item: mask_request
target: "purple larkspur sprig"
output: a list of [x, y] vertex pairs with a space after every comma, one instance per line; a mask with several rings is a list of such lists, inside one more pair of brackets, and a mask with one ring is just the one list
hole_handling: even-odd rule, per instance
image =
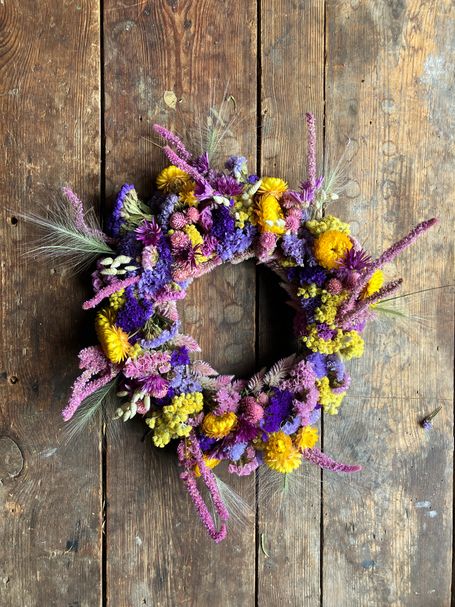
[[350, 465], [339, 462], [322, 452], [316, 448], [306, 449], [302, 451], [303, 458], [325, 470], [336, 472], [349, 473], [357, 472], [361, 470], [363, 466], [357, 465]]

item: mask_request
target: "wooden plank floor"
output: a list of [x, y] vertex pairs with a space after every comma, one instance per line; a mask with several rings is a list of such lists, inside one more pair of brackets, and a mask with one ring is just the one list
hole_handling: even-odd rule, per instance
[[[313, 607], [446, 607], [451, 606], [453, 481], [453, 201], [455, 197], [455, 9], [450, 0], [393, 2], [368, 0], [103, 0], [0, 0], [1, 270], [0, 431], [0, 607], [275, 607], [281, 605]], [[377, 254], [416, 222], [436, 214], [442, 223], [396, 262], [395, 271], [404, 276], [410, 320], [369, 327], [365, 357], [352, 366], [353, 383], [341, 415], [325, 421], [321, 430], [324, 449], [365, 469], [347, 481], [312, 469], [286, 502], [270, 493], [265, 478], [234, 480], [234, 488], [250, 501], [257, 515], [248, 527], [233, 530], [227, 541], [216, 547], [206, 536], [179, 481], [172, 453], [152, 451], [139, 424], [120, 425], [111, 435], [96, 427], [67, 448], [59, 415], [77, 368], [76, 353], [91, 338], [80, 305], [88, 291], [88, 281], [22, 255], [31, 233], [18, 214], [46, 205], [61, 185], [69, 184], [90, 204], [102, 213], [124, 181], [133, 182], [145, 196], [165, 161], [153, 143], [151, 125], [157, 121], [181, 131], [204, 117], [209, 106], [232, 94], [239, 112], [237, 130], [227, 143], [232, 152], [242, 151], [261, 172], [285, 176], [296, 187], [305, 169], [305, 111], [313, 111], [318, 119], [319, 166], [333, 167], [348, 143], [348, 187], [334, 211], [353, 223], [356, 234]], [[292, 351], [291, 320], [274, 278], [249, 264], [219, 269], [196, 282], [184, 306], [185, 327], [201, 341], [206, 358], [220, 370], [243, 374]], [[417, 421], [438, 405], [444, 406], [431, 433], [424, 434]], [[176, 111], [165, 104], [165, 91], [173, 91], [178, 101]]]

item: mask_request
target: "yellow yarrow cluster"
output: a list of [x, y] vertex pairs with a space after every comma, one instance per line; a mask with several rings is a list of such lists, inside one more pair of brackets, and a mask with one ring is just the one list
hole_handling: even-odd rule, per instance
[[184, 171], [176, 166], [170, 165], [161, 171], [157, 177], [156, 181], [158, 189], [162, 190], [167, 193], [179, 193], [186, 187], [191, 180], [189, 175]]
[[381, 269], [377, 269], [373, 274], [364, 289], [361, 295], [362, 298], [365, 299], [369, 297], [378, 292], [384, 283], [384, 275]]
[[325, 412], [331, 415], [335, 415], [338, 414], [338, 410], [341, 405], [343, 399], [347, 392], [334, 393], [330, 387], [329, 380], [327, 377], [324, 377], [316, 381], [316, 384], [319, 390], [319, 397], [318, 402], [323, 408]]
[[254, 225], [256, 223], [256, 219], [254, 215], [254, 208], [252, 204], [248, 200], [247, 202], [240, 198], [239, 198], [234, 201], [235, 219], [235, 226], [239, 228], [244, 229], [245, 223], [249, 222]]
[[219, 439], [228, 435], [235, 426], [237, 422], [237, 416], [232, 411], [219, 416], [209, 412], [204, 418], [202, 424], [202, 430], [205, 435], [211, 438]]
[[125, 298], [124, 293], [125, 291], [126, 290], [122, 289], [112, 294], [109, 298], [109, 305], [114, 311], [118, 311], [123, 306], [125, 302]]
[[129, 342], [128, 334], [119, 327], [114, 324], [116, 316], [113, 308], [104, 308], [97, 314], [95, 322], [95, 327], [98, 339], [105, 354], [110, 361], [117, 364], [123, 361], [135, 351]]
[[311, 324], [309, 327], [309, 331], [308, 335], [301, 338], [307, 348], [314, 352], [319, 352], [323, 354], [333, 354], [338, 352], [341, 356], [347, 360], [353, 358], [357, 358], [362, 356], [364, 348], [364, 341], [357, 331], [344, 331], [340, 329], [336, 329], [336, 334], [332, 339], [326, 340], [318, 335], [317, 325]]
[[300, 427], [294, 438], [294, 443], [296, 447], [299, 451], [303, 451], [305, 449], [314, 447], [318, 440], [318, 429], [310, 426]]
[[[195, 247], [199, 245], [202, 245], [204, 241], [202, 236], [198, 230], [194, 225], [188, 225], [184, 227], [184, 231], [190, 239], [192, 246]], [[196, 253], [195, 260], [197, 264], [205, 262], [209, 259], [205, 256], [199, 253]]]
[[314, 298], [317, 296], [327, 292], [326, 290], [319, 287], [314, 283], [309, 284], [299, 288], [297, 292], [298, 297], [306, 299], [310, 298]]
[[343, 233], [349, 235], [350, 233], [350, 228], [349, 224], [343, 222], [335, 216], [329, 215], [319, 220], [311, 220], [307, 221], [305, 225], [308, 230], [315, 236], [319, 236], [324, 232], [331, 230], [335, 230]]
[[318, 262], [325, 268], [330, 270], [338, 267], [338, 263], [351, 248], [352, 248], [353, 244], [349, 236], [342, 232], [337, 230], [327, 230], [317, 237], [314, 243], [314, 254]]
[[286, 434], [282, 431], [270, 433], [267, 441], [264, 445], [264, 462], [273, 470], [283, 473], [287, 473], [291, 472], [300, 466], [302, 460], [302, 456], [298, 449], [293, 445], [291, 437]]
[[174, 396], [170, 404], [163, 407], [161, 411], [154, 411], [146, 420], [147, 425], [153, 430], [153, 441], [156, 447], [164, 447], [173, 439], [188, 436], [191, 431], [191, 426], [186, 423], [190, 416], [202, 411], [203, 405], [203, 396], [201, 392], [194, 392]]
[[336, 329], [335, 320], [338, 310], [338, 308], [345, 298], [345, 295], [332, 295], [326, 292], [321, 295], [321, 305], [315, 309], [315, 319], [320, 323], [325, 323], [332, 329]]

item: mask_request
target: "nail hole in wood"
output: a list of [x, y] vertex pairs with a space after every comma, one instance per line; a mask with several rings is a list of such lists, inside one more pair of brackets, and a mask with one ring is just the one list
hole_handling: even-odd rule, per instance
[[15, 384], [19, 381], [18, 380], [17, 376], [12, 375], [14, 376], [9, 376], [8, 380], [10, 384]]
[[18, 224], [18, 220], [17, 217], [13, 216], [8, 219], [8, 220], [10, 224], [14, 226]]

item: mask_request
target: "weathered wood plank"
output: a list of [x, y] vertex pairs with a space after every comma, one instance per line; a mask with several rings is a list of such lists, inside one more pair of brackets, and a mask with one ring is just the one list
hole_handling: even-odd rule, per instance
[[9, 607], [48, 605], [91, 607], [99, 604], [101, 593], [101, 571], [100, 512], [101, 508], [100, 441], [96, 429], [80, 438], [77, 448], [64, 449], [60, 410], [64, 405], [70, 383], [77, 372], [77, 352], [83, 340], [79, 335], [85, 322], [80, 304], [85, 294], [78, 279], [52, 266], [48, 261], [23, 258], [24, 249], [37, 234], [16, 217], [17, 213], [45, 208], [51, 197], [50, 191], [68, 183], [92, 202], [99, 192], [99, 13], [97, 1], [63, 2], [57, 0], [38, 3], [25, 0], [19, 2], [0, 2], [0, 137], [1, 143], [0, 198], [2, 211], [0, 227], [2, 300], [0, 376], [0, 604]]
[[[352, 367], [353, 384], [339, 419], [325, 419], [325, 450], [343, 459], [364, 464], [365, 470], [348, 482], [325, 478], [324, 497], [323, 605], [338, 607], [356, 605], [438, 606], [450, 604], [452, 521], [452, 455], [453, 291], [445, 288], [407, 298], [412, 313], [425, 318], [425, 323], [410, 319], [404, 328], [392, 323], [371, 327], [366, 336], [366, 356]], [[443, 0], [430, 4], [414, 0], [406, 3], [327, 2], [327, 141], [335, 158], [342, 153], [348, 136], [351, 140], [348, 195], [340, 205], [341, 215], [356, 222], [361, 239], [368, 237], [367, 247], [376, 254], [406, 232], [415, 223], [434, 214], [442, 218], [441, 224], [400, 258], [390, 270], [390, 275], [405, 276], [404, 294], [453, 283], [453, 248], [450, 217], [455, 187], [453, 172], [453, 49], [455, 14], [452, 4]], [[444, 406], [431, 433], [425, 434], [417, 422], [439, 404]]]
[[[261, 8], [262, 54], [261, 105], [262, 119], [261, 144], [261, 173], [283, 177], [295, 188], [305, 176], [306, 140], [305, 112], [315, 112], [319, 127], [318, 137], [319, 165], [322, 169], [324, 90], [324, 2], [317, 0], [296, 3], [288, 0], [264, 0]], [[304, 470], [305, 480], [295, 493], [284, 494], [278, 489], [271, 496], [266, 471], [259, 471], [258, 510], [259, 514], [258, 529], [266, 554], [260, 548], [258, 554], [258, 605], [278, 605], [315, 606], [320, 604], [320, 471], [308, 465]], [[286, 295], [278, 289], [277, 278], [264, 272], [259, 285], [259, 355], [264, 365], [296, 350], [292, 338], [292, 315], [285, 307]]]
[[[256, 41], [255, 2], [146, 2], [130, 3], [111, 0], [105, 3], [106, 157], [107, 195], [111, 196], [125, 180], [133, 181], [144, 197], [150, 192], [154, 177], [166, 163], [161, 151], [151, 143], [153, 122], [159, 122], [180, 131], [204, 118], [212, 102], [221, 103], [225, 89], [234, 96], [244, 122], [238, 124], [233, 143], [254, 161], [256, 144]], [[108, 444], [107, 575], [108, 604], [116, 607], [147, 604], [155, 607], [176, 605], [254, 605], [255, 567], [254, 522], [242, 532], [234, 530], [221, 547], [213, 545], [201, 525], [177, 475], [175, 452], [156, 451], [148, 441], [141, 445], [142, 425], [128, 424], [121, 429], [119, 439]], [[255, 279], [254, 266], [224, 267], [197, 282], [183, 305], [185, 330], [200, 339], [204, 356], [221, 370], [242, 373], [250, 372], [254, 364], [254, 333]], [[254, 480], [229, 481], [243, 494], [254, 493]], [[164, 101], [164, 91], [174, 91], [178, 101], [176, 113]]]

